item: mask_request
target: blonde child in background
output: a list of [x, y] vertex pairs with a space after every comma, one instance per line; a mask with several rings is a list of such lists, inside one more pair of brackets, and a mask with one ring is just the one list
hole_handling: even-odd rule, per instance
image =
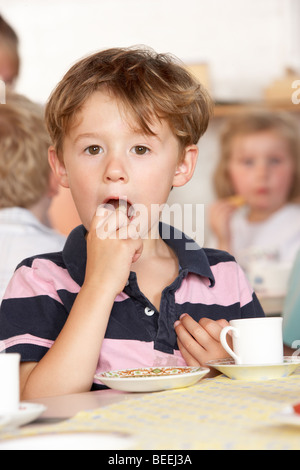
[[0, 303], [8, 283], [17, 265], [25, 258], [41, 253], [61, 250], [65, 242], [65, 237], [53, 230], [48, 218], [48, 211], [53, 197], [57, 194], [58, 185], [49, 165], [47, 156], [50, 140], [45, 126], [42, 108], [25, 97], [14, 93], [7, 93], [6, 104], [0, 105], [0, 261]]
[[18, 49], [19, 42], [18, 37], [16, 33], [13, 29], [4, 19], [0, 14], [0, 80], [4, 81], [6, 85], [13, 85], [15, 81], [19, 74], [20, 62], [19, 54]]
[[275, 112], [257, 111], [234, 117], [228, 120], [221, 135], [221, 156], [215, 172], [214, 181], [215, 189], [218, 199], [210, 209], [210, 227], [215, 239], [214, 245], [233, 254], [239, 264], [247, 271], [254, 262], [292, 264], [300, 245], [300, 206], [298, 202], [300, 193], [300, 147], [298, 123], [289, 115]]

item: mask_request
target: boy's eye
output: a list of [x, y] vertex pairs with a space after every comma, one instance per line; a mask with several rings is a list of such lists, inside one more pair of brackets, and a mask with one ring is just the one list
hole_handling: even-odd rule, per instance
[[144, 155], [149, 152], [149, 149], [145, 146], [137, 145], [132, 148], [133, 153], [137, 154], [138, 155]]
[[92, 145], [88, 147], [84, 151], [90, 155], [96, 155], [102, 152], [102, 148], [100, 146], [96, 145]]

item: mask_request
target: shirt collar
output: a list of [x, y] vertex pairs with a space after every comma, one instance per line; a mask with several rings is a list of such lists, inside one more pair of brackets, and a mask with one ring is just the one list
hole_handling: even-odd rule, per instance
[[[160, 235], [165, 242], [177, 255], [181, 269], [210, 279], [211, 287], [216, 283], [207, 257], [205, 252], [197, 243], [182, 232], [175, 228], [164, 223], [160, 223]], [[87, 232], [83, 225], [80, 225], [71, 232], [67, 240], [62, 253], [64, 262], [72, 278], [81, 286], [84, 280], [87, 254], [85, 237]]]
[[160, 235], [167, 245], [171, 247], [176, 254], [178, 258], [180, 266], [182, 269], [210, 279], [211, 285], [212, 286], [216, 283], [207, 257], [205, 252], [195, 241], [179, 230], [173, 227], [163, 223], [160, 223]]
[[86, 265], [87, 254], [86, 243], [85, 237], [87, 232], [83, 225], [79, 225], [79, 226], [73, 229], [69, 235], [66, 242], [62, 252], [63, 259], [67, 269], [69, 273], [75, 282], [82, 286], [84, 280]]

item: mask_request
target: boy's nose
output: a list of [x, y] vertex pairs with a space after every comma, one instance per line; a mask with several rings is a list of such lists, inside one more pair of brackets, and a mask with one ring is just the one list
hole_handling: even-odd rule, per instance
[[127, 182], [128, 180], [128, 175], [126, 169], [123, 164], [119, 159], [115, 158], [111, 158], [107, 163], [104, 174], [104, 178], [105, 182], [116, 182], [120, 181], [123, 182]]

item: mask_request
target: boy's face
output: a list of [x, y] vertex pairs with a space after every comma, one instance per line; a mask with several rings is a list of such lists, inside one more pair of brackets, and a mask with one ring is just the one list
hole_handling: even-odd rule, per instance
[[166, 121], [157, 122], [151, 127], [156, 135], [146, 135], [135, 129], [134, 123], [130, 118], [129, 114], [124, 113], [122, 107], [116, 98], [104, 91], [97, 91], [86, 101], [82, 109], [78, 114], [73, 125], [65, 138], [63, 148], [63, 163], [59, 161], [53, 149], [49, 154], [50, 163], [58, 177], [62, 186], [70, 188], [74, 201], [83, 224], [89, 230], [90, 224], [98, 206], [104, 204], [113, 204], [113, 200], [124, 199], [131, 205], [146, 208], [148, 212], [148, 222], [152, 205], [161, 205], [166, 202], [172, 186], [180, 186], [186, 183], [192, 176], [197, 158], [197, 146], [192, 145], [179, 154], [179, 144]]

